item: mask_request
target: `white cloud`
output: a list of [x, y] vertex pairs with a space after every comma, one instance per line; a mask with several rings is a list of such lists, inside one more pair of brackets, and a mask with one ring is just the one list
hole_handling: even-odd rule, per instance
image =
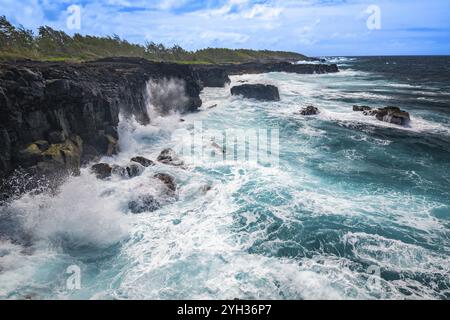
[[209, 31], [205, 31], [207, 32], [202, 32], [200, 36], [202, 40], [206, 40], [210, 42], [220, 42], [227, 41], [231, 42], [235, 44], [242, 44], [248, 41], [249, 37], [249, 36], [242, 34], [234, 32]]
[[283, 9], [279, 7], [271, 7], [266, 5], [256, 4], [249, 10], [243, 13], [243, 16], [248, 19], [259, 18], [266, 20], [270, 20], [278, 18], [281, 13]]
[[284, 9], [278, 5], [270, 3], [263, 4], [257, 3], [255, 4], [248, 0], [229, 0], [226, 4], [219, 8], [213, 9], [203, 10], [198, 14], [201, 16], [210, 18], [217, 17], [222, 17], [232, 19], [250, 19], [273, 20], [277, 19]]

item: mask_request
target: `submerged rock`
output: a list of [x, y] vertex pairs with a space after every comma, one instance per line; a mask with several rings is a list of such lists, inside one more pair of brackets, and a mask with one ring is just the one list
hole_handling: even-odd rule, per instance
[[157, 210], [161, 208], [161, 205], [158, 200], [157, 201], [153, 195], [141, 195], [136, 199], [129, 202], [128, 205], [129, 210], [134, 214], [138, 214], [146, 212], [152, 212]]
[[127, 178], [129, 177], [128, 172], [126, 167], [118, 166], [120, 165], [113, 165], [112, 168], [112, 174], [123, 178]]
[[145, 167], [138, 163], [131, 163], [126, 166], [112, 165], [111, 170], [111, 175], [115, 175], [125, 179], [133, 178], [139, 176], [144, 172], [145, 168]]
[[171, 175], [163, 173], [159, 173], [153, 176], [163, 182], [170, 191], [176, 191], [176, 185], [174, 181], [174, 179]]
[[236, 86], [231, 88], [231, 95], [241, 95], [245, 98], [254, 99], [262, 101], [279, 101], [280, 97], [279, 92], [277, 87], [271, 85], [257, 84], [243, 84], [245, 85]]
[[203, 185], [200, 189], [202, 193], [203, 192], [205, 194], [210, 191], [212, 190], [212, 186], [208, 184]]
[[153, 161], [141, 156], [138, 156], [131, 159], [131, 162], [135, 162], [140, 164], [145, 167], [147, 167], [154, 166], [155, 164]]
[[160, 154], [157, 159], [158, 162], [169, 165], [176, 166], [182, 166], [184, 163], [178, 156], [175, 152], [175, 151], [170, 148], [168, 148], [163, 150]]
[[108, 164], [104, 163], [98, 163], [100, 164], [96, 164], [91, 167], [91, 171], [95, 174], [98, 179], [105, 179], [111, 176], [112, 171], [112, 167]]
[[308, 106], [304, 108], [300, 111], [300, 113], [301, 115], [306, 116], [317, 115], [319, 113], [319, 109], [313, 106]]
[[142, 174], [145, 169], [145, 167], [137, 163], [132, 163], [126, 167], [126, 171], [127, 171], [129, 177], [132, 178], [136, 177]]

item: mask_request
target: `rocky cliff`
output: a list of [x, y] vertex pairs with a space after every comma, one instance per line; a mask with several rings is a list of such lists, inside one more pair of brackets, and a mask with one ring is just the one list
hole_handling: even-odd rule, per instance
[[0, 177], [2, 181], [16, 169], [21, 168], [40, 174], [59, 176], [63, 173], [77, 173], [82, 162], [87, 162], [99, 156], [116, 153], [118, 136], [116, 130], [119, 120], [119, 112], [126, 116], [133, 116], [140, 122], [144, 124], [149, 122], [146, 87], [149, 80], [178, 79], [183, 83], [186, 97], [182, 111], [193, 111], [202, 105], [199, 95], [201, 89], [197, 77], [190, 67], [175, 64], [153, 63], [140, 59], [115, 58], [80, 64], [34, 62], [6, 63], [0, 65]]
[[223, 87], [231, 82], [228, 74], [226, 69], [222, 67], [218, 66], [194, 65], [192, 67], [197, 76], [198, 79], [202, 87]]

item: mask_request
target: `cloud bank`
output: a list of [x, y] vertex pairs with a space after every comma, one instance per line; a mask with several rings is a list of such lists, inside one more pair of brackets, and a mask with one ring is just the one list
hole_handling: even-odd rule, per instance
[[[5, 15], [13, 22], [35, 30], [39, 25], [48, 25], [54, 28], [63, 30], [70, 34], [76, 33], [96, 35], [109, 35], [116, 34], [132, 42], [141, 43], [148, 41], [161, 42], [167, 45], [178, 44], [191, 50], [209, 47], [219, 47], [288, 50], [318, 56], [331, 55], [450, 54], [450, 21], [447, 17], [450, 13], [450, 1], [446, 0], [400, 0], [396, 1], [384, 0], [223, 0], [159, 0], [153, 1], [135, 0], [63, 1], [41, 0], [0, 0], [0, 14]], [[67, 8], [73, 4], [81, 6], [81, 30], [68, 30], [66, 23], [68, 15]], [[366, 10], [370, 5], [377, 5], [381, 11], [381, 29], [371, 30], [367, 27], [368, 14]]]

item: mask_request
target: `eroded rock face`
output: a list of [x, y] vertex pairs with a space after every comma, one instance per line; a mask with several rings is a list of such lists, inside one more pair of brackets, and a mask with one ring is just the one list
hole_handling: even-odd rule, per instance
[[304, 108], [300, 111], [300, 113], [301, 115], [306, 116], [316, 115], [319, 114], [319, 109], [313, 106], [308, 106]]
[[192, 66], [197, 75], [199, 80], [202, 87], [223, 87], [230, 83], [231, 81], [225, 69], [215, 66]]
[[261, 101], [279, 101], [280, 97], [279, 92], [277, 87], [271, 85], [257, 84], [243, 84], [245, 85], [236, 86], [231, 89], [231, 95], [240, 95], [245, 98], [254, 99]]
[[138, 156], [131, 159], [131, 162], [135, 162], [140, 164], [145, 167], [147, 167], [154, 166], [155, 164], [153, 161], [141, 156]]

